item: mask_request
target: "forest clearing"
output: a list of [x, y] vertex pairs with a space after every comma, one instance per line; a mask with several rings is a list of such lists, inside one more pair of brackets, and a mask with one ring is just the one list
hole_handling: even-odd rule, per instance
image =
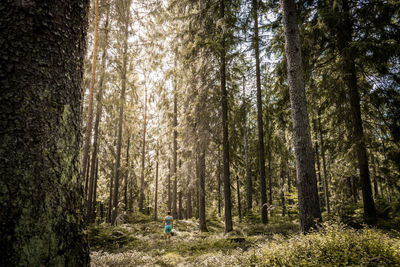
[[398, 231], [389, 232], [375, 229], [356, 230], [343, 224], [331, 222], [325, 224], [317, 231], [308, 235], [298, 235], [298, 224], [285, 221], [277, 221], [264, 225], [258, 222], [254, 217], [241, 222], [235, 221], [238, 229], [228, 234], [224, 233], [223, 221], [215, 217], [208, 220], [209, 232], [202, 232], [198, 230], [198, 222], [194, 220], [183, 220], [178, 222], [171, 240], [166, 240], [162, 234], [162, 222], [153, 222], [150, 217], [142, 216], [139, 220], [131, 224], [123, 224], [114, 228], [104, 224], [89, 227], [89, 242], [91, 246], [91, 266], [262, 266], [400, 266], [400, 235]]
[[0, 266], [400, 266], [400, 1], [388, 0], [75, 0], [67, 1], [5, 0], [0, 2]]

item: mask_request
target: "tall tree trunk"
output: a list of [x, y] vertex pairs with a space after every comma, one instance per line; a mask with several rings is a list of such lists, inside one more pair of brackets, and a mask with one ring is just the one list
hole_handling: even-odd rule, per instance
[[[173, 134], [173, 171], [172, 169], [174, 179], [173, 184], [173, 197], [172, 199], [173, 213], [172, 213], [174, 218], [178, 218], [177, 201], [177, 92], [175, 88], [174, 92], [174, 108], [173, 127], [174, 127]], [[176, 83], [175, 81], [175, 86], [176, 87]]]
[[[116, 221], [118, 210], [119, 185], [119, 179], [121, 171], [120, 170], [120, 164], [122, 141], [122, 137], [123, 115], [125, 102], [126, 82], [128, 52], [129, 18], [128, 14], [125, 18], [123, 48], [123, 58], [121, 74], [121, 92], [119, 104], [119, 110], [118, 131], [117, 146], [116, 157], [115, 170], [114, 187], [112, 207], [112, 225], [116, 226]], [[129, 8], [126, 12], [129, 14]]]
[[98, 182], [99, 162], [98, 158], [97, 157], [96, 164], [95, 176], [94, 187], [93, 198], [91, 210], [92, 210], [91, 215], [91, 222], [95, 222], [96, 218], [96, 213], [97, 195], [97, 186]]
[[326, 165], [325, 158], [325, 149], [323, 135], [323, 131], [321, 121], [321, 111], [319, 108], [318, 113], [319, 135], [320, 140], [321, 152], [323, 169], [324, 179], [324, 189], [325, 201], [328, 215], [329, 213], [330, 215], [330, 204], [329, 193], [330, 195], [329, 188], [329, 183]]
[[81, 174], [85, 179], [85, 198], [87, 198], [87, 190], [88, 178], [89, 178], [86, 174], [87, 170], [86, 170], [89, 159], [89, 151], [91, 140], [92, 127], [93, 115], [93, 91], [95, 80], [96, 67], [97, 59], [98, 34], [99, 14], [99, 0], [96, 0], [95, 5], [95, 19], [94, 44], [93, 51], [92, 68], [90, 85], [89, 90], [89, 97], [88, 114], [85, 134], [83, 150], [82, 166], [82, 170]]
[[0, 266], [89, 266], [89, 251], [83, 218], [83, 184], [79, 153], [81, 148], [80, 109], [88, 5], [90, 1], [77, 0], [73, 1], [0, 1], [0, 34], [2, 41], [0, 52], [0, 86], [1, 90], [0, 105], [0, 204]]
[[208, 231], [206, 225], [206, 208], [205, 193], [206, 195], [205, 186], [205, 170], [206, 166], [205, 159], [205, 147], [202, 147], [198, 150], [202, 150], [199, 152], [198, 161], [198, 180], [199, 188], [198, 186], [199, 196], [198, 204], [199, 214], [199, 230], [203, 232], [204, 232]]
[[254, 25], [254, 38], [253, 42], [255, 51], [256, 69], [256, 75], [257, 97], [257, 114], [258, 136], [258, 147], [259, 167], [260, 181], [261, 209], [261, 220], [263, 224], [268, 223], [268, 211], [267, 207], [266, 184], [265, 165], [264, 142], [263, 124], [262, 113], [262, 105], [261, 86], [260, 71], [259, 48], [258, 23], [258, 0], [253, 0], [252, 2]]
[[300, 232], [307, 232], [314, 226], [316, 220], [322, 221], [320, 209], [313, 155], [309, 127], [305, 89], [303, 74], [301, 52], [299, 37], [299, 32], [297, 23], [296, 8], [294, 0], [281, 0], [281, 5], [283, 17], [283, 24], [285, 33], [287, 66], [288, 70], [288, 79], [292, 118], [293, 124], [293, 133], [296, 162], [296, 166], [300, 222]]
[[247, 113], [245, 99], [245, 79], [243, 76], [243, 99], [244, 119], [244, 146], [245, 158], [246, 178], [246, 183], [247, 203], [247, 213], [249, 213], [252, 209], [252, 177], [251, 177], [249, 160], [248, 151], [248, 134], [247, 117]]
[[159, 164], [158, 159], [159, 151], [157, 148], [156, 163], [156, 170], [155, 185], [155, 189], [154, 206], [154, 220], [157, 221], [158, 219], [158, 186], [158, 174]]
[[170, 159], [168, 159], [168, 178], [167, 176], [168, 180], [168, 210], [171, 211], [171, 206], [172, 202], [171, 195], [171, 172], [170, 163]]
[[374, 185], [374, 194], [375, 200], [378, 196], [379, 197], [378, 189], [377, 174], [376, 169], [375, 158], [372, 152], [370, 153], [371, 155], [371, 162], [373, 171], [374, 183], [373, 181]]
[[286, 210], [285, 193], [285, 171], [287, 167], [286, 165], [285, 167], [286, 158], [285, 160], [286, 152], [284, 149], [284, 155], [281, 156], [280, 163], [280, 169], [281, 187], [281, 198], [282, 212], [282, 216], [283, 218], [286, 214]]
[[146, 137], [147, 117], [147, 86], [145, 86], [145, 90], [144, 95], [145, 99], [144, 100], [144, 105], [143, 126], [142, 146], [141, 167], [141, 178], [140, 182], [139, 203], [139, 211], [143, 213], [144, 211], [143, 209], [145, 193], [144, 194], [145, 187], [144, 189], [145, 182], [144, 178], [145, 164], [145, 155]]
[[324, 204], [323, 189], [323, 185], [321, 176], [321, 172], [320, 153], [320, 149], [318, 141], [318, 131], [316, 119], [314, 117], [313, 122], [313, 131], [316, 136], [315, 139], [315, 149], [314, 147], [316, 161], [317, 171], [317, 177], [318, 191], [320, 203], [321, 211], [323, 211]]
[[127, 143], [126, 158], [126, 173], [124, 176], [125, 179], [124, 184], [124, 210], [127, 211], [128, 209], [128, 187], [129, 169], [129, 157], [130, 141], [130, 137], [129, 135]]
[[242, 218], [241, 205], [240, 188], [239, 181], [239, 177], [237, 174], [236, 178], [237, 186], [237, 194], [238, 208], [238, 212], [239, 220], [243, 219]]
[[186, 191], [187, 190], [186, 214], [187, 219], [193, 218], [192, 217], [192, 186], [190, 185], [190, 181], [188, 181], [187, 187]]
[[220, 218], [221, 216], [221, 169], [220, 154], [218, 149], [218, 152], [218, 183], [218, 191], [217, 189], [218, 197], [218, 212]]
[[87, 209], [87, 218], [88, 222], [93, 222], [92, 209], [94, 203], [93, 200], [93, 192], [97, 188], [93, 188], [96, 166], [98, 150], [99, 146], [98, 142], [99, 134], [99, 130], [100, 120], [102, 113], [103, 86], [105, 74], [105, 69], [107, 57], [108, 39], [108, 34], [109, 14], [110, 8], [108, 8], [104, 28], [105, 31], [104, 44], [101, 60], [101, 72], [98, 87], [97, 100], [96, 113], [96, 117], [94, 127], [93, 146], [93, 150], [91, 160], [91, 166], [89, 178], [89, 190], [86, 209]]
[[357, 76], [355, 64], [355, 57], [356, 51], [352, 44], [352, 25], [350, 15], [350, 9], [348, 0], [342, 0], [343, 18], [343, 24], [338, 31], [338, 39], [339, 49], [341, 53], [343, 62], [343, 79], [347, 87], [350, 98], [350, 104], [352, 117], [353, 135], [353, 140], [356, 144], [355, 146], [358, 162], [358, 167], [360, 174], [360, 181], [363, 199], [364, 209], [364, 220], [369, 225], [375, 225], [377, 220], [375, 205], [372, 195], [371, 183], [368, 166], [368, 160], [362, 123], [360, 104], [360, 97], [357, 82]]
[[[222, 121], [223, 143], [223, 172], [224, 186], [225, 222], [225, 232], [229, 232], [233, 230], [231, 210], [232, 206], [231, 199], [230, 170], [229, 163], [229, 149], [228, 126], [228, 96], [226, 86], [226, 45], [225, 36], [223, 36], [221, 42], [221, 52], [220, 57], [221, 63], [220, 68], [221, 90]], [[224, 20], [225, 14], [225, 9], [224, 0], [221, 0], [220, 5], [220, 18]]]

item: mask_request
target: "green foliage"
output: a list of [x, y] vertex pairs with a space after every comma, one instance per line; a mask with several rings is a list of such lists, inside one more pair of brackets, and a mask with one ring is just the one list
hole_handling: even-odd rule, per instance
[[270, 243], [264, 245], [259, 255], [249, 255], [246, 259], [241, 261], [241, 264], [248, 265], [256, 263], [259, 266], [366, 266], [400, 266], [400, 239], [396, 238], [392, 238], [378, 230], [369, 228], [361, 230], [356, 230], [349, 228], [342, 224], [332, 223], [325, 223], [319, 231], [306, 235], [296, 235], [287, 240], [280, 235], [276, 235]]

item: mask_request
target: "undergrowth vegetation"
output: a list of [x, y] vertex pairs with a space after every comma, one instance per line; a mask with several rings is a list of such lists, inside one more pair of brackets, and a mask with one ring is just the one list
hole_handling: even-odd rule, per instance
[[228, 234], [223, 233], [223, 222], [213, 218], [208, 225], [209, 232], [198, 232], [196, 220], [181, 220], [176, 222], [174, 226], [174, 236], [169, 240], [164, 239], [162, 231], [162, 222], [156, 222], [141, 218], [140, 222], [131, 223], [113, 227], [106, 224], [91, 225], [88, 229], [91, 249], [91, 258], [92, 266], [400, 266], [400, 233], [395, 231], [386, 233], [381, 230], [368, 228], [358, 229], [351, 228], [341, 223], [331, 221], [324, 224], [314, 232], [306, 235], [298, 234], [298, 224], [276, 221], [272, 221], [266, 225], [255, 223], [249, 224], [249, 221], [235, 222], [235, 231]]

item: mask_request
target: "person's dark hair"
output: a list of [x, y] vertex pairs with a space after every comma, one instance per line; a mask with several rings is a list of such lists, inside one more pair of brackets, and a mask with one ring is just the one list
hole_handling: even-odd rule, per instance
[[171, 211], [167, 211], [167, 214], [170, 215], [171, 213]]

